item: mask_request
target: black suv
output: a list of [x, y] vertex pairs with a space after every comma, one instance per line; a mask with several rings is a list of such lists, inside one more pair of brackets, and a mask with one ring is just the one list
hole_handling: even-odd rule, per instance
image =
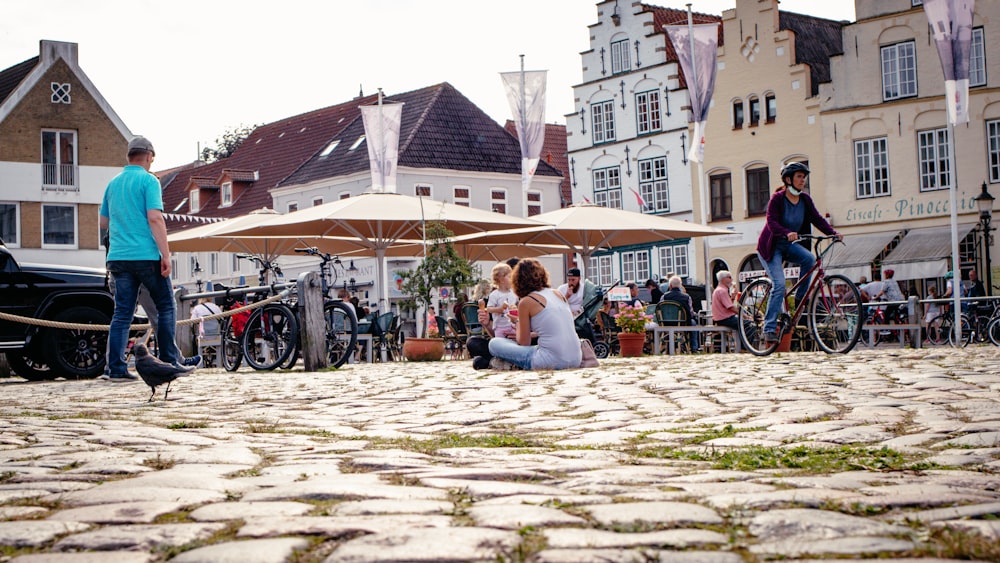
[[[0, 311], [26, 317], [73, 323], [108, 325], [114, 309], [113, 298], [109, 289], [107, 273], [104, 269], [74, 267], [57, 265], [19, 264], [0, 239]], [[93, 378], [103, 373], [108, 332], [104, 330], [70, 330], [36, 326], [0, 319], [0, 351], [4, 352], [11, 367], [19, 375], [30, 380], [52, 379], [57, 377], [78, 378]]]

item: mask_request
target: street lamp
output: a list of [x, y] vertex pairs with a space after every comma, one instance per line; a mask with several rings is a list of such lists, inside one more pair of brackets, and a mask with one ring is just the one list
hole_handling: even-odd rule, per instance
[[196, 260], [194, 269], [192, 273], [194, 274], [197, 288], [198, 293], [202, 292], [203, 283], [202, 276], [203, 270], [200, 266], [200, 263]]
[[980, 213], [980, 226], [983, 233], [983, 244], [986, 291], [987, 296], [991, 295], [992, 283], [991, 259], [990, 255], [991, 239], [990, 232], [997, 229], [990, 227], [993, 207], [995, 198], [988, 191], [987, 183], [983, 181], [981, 194], [974, 198]]

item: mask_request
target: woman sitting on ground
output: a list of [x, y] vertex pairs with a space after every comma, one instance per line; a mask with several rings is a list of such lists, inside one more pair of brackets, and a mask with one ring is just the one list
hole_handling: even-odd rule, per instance
[[[581, 345], [575, 331], [573, 317], [565, 297], [550, 288], [548, 273], [539, 261], [532, 259], [523, 259], [515, 266], [512, 275], [514, 293], [519, 297], [515, 339], [494, 338], [489, 341], [489, 351], [495, 357], [508, 361], [518, 367], [533, 370], [578, 368], [581, 364]], [[538, 345], [531, 345], [533, 333], [537, 334]]]

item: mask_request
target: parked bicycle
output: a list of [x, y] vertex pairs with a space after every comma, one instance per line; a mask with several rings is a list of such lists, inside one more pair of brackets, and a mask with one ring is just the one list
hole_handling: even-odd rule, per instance
[[[338, 270], [345, 270], [338, 256], [321, 252], [315, 247], [295, 248], [296, 252], [318, 257], [320, 261], [320, 275], [324, 300], [323, 308], [326, 334], [326, 353], [330, 366], [339, 367], [347, 361], [356, 349], [358, 337], [358, 321], [354, 307], [343, 301], [335, 298], [331, 293], [335, 286], [339, 276]], [[296, 347], [296, 356], [299, 351]]]
[[[769, 278], [760, 278], [750, 283], [741, 294], [739, 300], [740, 336], [743, 346], [756, 355], [765, 356], [774, 352], [778, 347], [783, 334], [792, 330], [804, 318], [816, 343], [827, 353], [846, 353], [853, 349], [860, 338], [864, 317], [860, 293], [854, 283], [842, 275], [826, 275], [822, 266], [824, 257], [832, 248], [838, 237], [826, 236], [800, 235], [798, 242], [805, 240], [816, 241], [813, 249], [817, 262], [808, 272], [800, 273], [799, 279], [786, 294], [778, 320], [778, 341], [768, 343], [764, 338], [763, 323], [773, 284]], [[792, 308], [795, 292], [804, 283], [810, 284], [803, 300]]]
[[[968, 346], [971, 342], [982, 343], [989, 341], [996, 345], [1000, 346], [1000, 303], [994, 300], [970, 303], [968, 311], [960, 314], [961, 330], [961, 340], [957, 342], [960, 347]], [[932, 319], [927, 328], [928, 342], [940, 345], [946, 343], [956, 347], [954, 324], [954, 314], [949, 310]]]
[[875, 346], [882, 342], [898, 341], [901, 336], [907, 343], [910, 337], [908, 330], [892, 329], [891, 324], [908, 324], [907, 310], [903, 307], [896, 307], [891, 315], [888, 307], [878, 301], [866, 303], [865, 324], [870, 325], [885, 325], [876, 330], [863, 330], [860, 337], [862, 342], [869, 346]]
[[[278, 368], [287, 369], [293, 366], [298, 356], [299, 323], [294, 310], [294, 303], [284, 303], [277, 301], [254, 310], [247, 319], [240, 338], [242, 355], [248, 365], [258, 370], [268, 371]], [[249, 260], [259, 267], [259, 285], [264, 286], [267, 280], [273, 278], [280, 281], [283, 275], [277, 263], [255, 255], [245, 254], [237, 254], [238, 258]], [[266, 292], [255, 293], [251, 302], [265, 298]], [[271, 293], [277, 293], [277, 287], [271, 286]]]

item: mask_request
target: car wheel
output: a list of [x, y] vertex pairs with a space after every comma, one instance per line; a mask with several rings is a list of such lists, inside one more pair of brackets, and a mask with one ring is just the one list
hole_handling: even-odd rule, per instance
[[[44, 333], [43, 339], [45, 359], [47, 364], [66, 377], [81, 378], [93, 378], [101, 374], [104, 368], [108, 334], [107, 330], [56, 329], [48, 328]], [[110, 319], [104, 312], [88, 306], [70, 307], [57, 314], [53, 320], [58, 322], [108, 325]]]
[[19, 350], [8, 350], [5, 354], [9, 365], [17, 375], [30, 381], [50, 380], [59, 376], [54, 372], [45, 364], [41, 362], [24, 355], [23, 351]]

